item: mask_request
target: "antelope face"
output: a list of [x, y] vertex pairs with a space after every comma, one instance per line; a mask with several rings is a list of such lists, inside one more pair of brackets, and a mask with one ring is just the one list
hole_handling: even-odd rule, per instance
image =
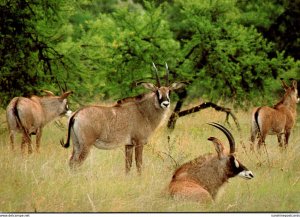
[[60, 107], [59, 105], [60, 114], [62, 115], [65, 115], [69, 117], [72, 115], [72, 111], [69, 108], [67, 97], [73, 92], [71, 91], [70, 91], [63, 93], [59, 98]]
[[294, 80], [292, 83], [292, 85], [290, 87], [282, 80], [283, 87], [286, 93], [285, 94], [284, 98], [290, 100], [291, 100], [292, 103], [299, 103], [300, 99], [298, 95], [297, 83], [298, 82]]
[[290, 89], [286, 90], [286, 94], [290, 99], [292, 103], [299, 103], [299, 99], [300, 101], [298, 94], [298, 90], [293, 88], [288, 88]]
[[169, 88], [165, 87], [162, 87], [158, 88], [156, 92], [158, 100], [158, 102], [161, 108], [165, 109], [169, 107], [170, 105], [170, 98], [169, 96], [170, 92]]
[[59, 111], [59, 112], [61, 116], [64, 115], [69, 116], [67, 117], [71, 116], [72, 112], [69, 108], [68, 102], [67, 99], [62, 99], [64, 100], [60, 100]]
[[169, 95], [171, 91], [179, 89], [185, 86], [185, 83], [179, 82], [178, 84], [177, 82], [173, 83], [168, 87], [163, 87], [165, 86], [159, 87], [155, 86], [154, 84], [145, 82], [144, 82], [139, 83], [145, 87], [145, 88], [150, 90], [156, 94], [158, 102], [158, 106], [163, 109], [169, 108], [170, 104], [170, 99]]
[[71, 117], [72, 113], [73, 113], [70, 109], [68, 103], [66, 103], [65, 110], [66, 110], [65, 114], [67, 117]]
[[228, 167], [227, 169], [230, 177], [238, 176], [248, 180], [254, 178], [254, 177], [253, 173], [249, 170], [242, 164], [238, 161], [234, 155], [229, 155], [229, 160], [227, 166]]
[[170, 85], [171, 86], [165, 87], [161, 87], [157, 88], [157, 94], [160, 107], [164, 109], [169, 107], [170, 105], [170, 99], [169, 94], [170, 96], [171, 91], [177, 90], [183, 88], [186, 84], [182, 82], [175, 82]]

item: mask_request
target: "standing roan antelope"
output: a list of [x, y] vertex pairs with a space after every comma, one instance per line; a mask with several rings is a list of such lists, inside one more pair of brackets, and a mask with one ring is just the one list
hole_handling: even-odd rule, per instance
[[265, 139], [268, 134], [276, 134], [277, 136], [279, 145], [282, 146], [282, 133], [285, 137], [284, 143], [284, 147], [287, 147], [291, 130], [295, 123], [296, 117], [296, 111], [297, 103], [299, 102], [297, 86], [297, 82], [295, 81], [292, 82], [292, 86], [290, 88], [282, 79], [282, 84], [285, 91], [283, 98], [276, 104], [272, 107], [264, 106], [254, 109], [252, 113], [251, 134], [252, 150], [256, 135], [259, 137], [258, 145], [257, 145], [259, 149], [263, 143], [265, 146]]
[[87, 106], [75, 112], [70, 119], [67, 138], [65, 145], [62, 139], [61, 143], [66, 149], [70, 144], [70, 137], [72, 137], [73, 143], [73, 151], [69, 163], [71, 168], [78, 166], [85, 160], [93, 145], [100, 149], [113, 149], [125, 144], [125, 159], [126, 173], [128, 173], [132, 165], [133, 149], [135, 149], [135, 159], [138, 172], [141, 174], [143, 146], [146, 144], [149, 137], [160, 124], [166, 115], [170, 104], [170, 100], [169, 96], [170, 92], [183, 87], [184, 83], [174, 83], [168, 86], [168, 69], [166, 64], [166, 86], [161, 86], [154, 62], [153, 66], [156, 71], [157, 86], [151, 83], [147, 83], [143, 82], [139, 83], [145, 88], [152, 91], [149, 93], [140, 95], [136, 97], [130, 97], [127, 99], [119, 100], [115, 106]]
[[67, 98], [72, 92], [71, 91], [63, 93], [61, 96], [56, 96], [50, 91], [44, 90], [48, 95], [40, 97], [38, 96], [31, 96], [30, 98], [22, 97], [16, 97], [11, 100], [6, 110], [6, 114], [11, 146], [14, 150], [14, 142], [16, 133], [18, 132], [22, 133], [21, 151], [24, 152], [25, 144], [28, 143], [28, 153], [32, 153], [31, 139], [31, 135], [36, 135], [36, 151], [39, 152], [40, 143], [42, 134], [42, 129], [45, 125], [59, 116], [66, 114], [70, 114], [71, 112], [68, 107]]
[[214, 137], [209, 137], [208, 140], [212, 141], [216, 149], [217, 155], [212, 155], [214, 154], [200, 156], [197, 158], [180, 166], [175, 172], [169, 185], [169, 192], [175, 199], [188, 199], [200, 202], [210, 202], [215, 198], [220, 187], [230, 178], [237, 176], [247, 179], [251, 179], [254, 177], [251, 171], [250, 171], [235, 158], [235, 141], [231, 133], [226, 128], [219, 124], [215, 123], [208, 123], [222, 131], [228, 139], [230, 146], [230, 151], [227, 153], [223, 144], [221, 141]]

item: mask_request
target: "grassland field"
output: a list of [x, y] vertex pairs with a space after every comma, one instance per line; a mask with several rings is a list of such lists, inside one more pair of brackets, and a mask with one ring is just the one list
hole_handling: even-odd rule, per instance
[[[249, 169], [254, 173], [255, 178], [248, 181], [237, 177], [229, 180], [219, 193], [213, 204], [205, 205], [188, 201], [176, 201], [166, 194], [166, 190], [177, 164], [179, 165], [205, 153], [215, 153], [213, 145], [207, 138], [211, 136], [215, 136], [225, 142], [228, 148], [227, 138], [220, 131], [206, 124], [212, 121], [224, 124], [225, 114], [211, 109], [206, 109], [179, 119], [173, 132], [168, 131], [165, 124], [160, 127], [151, 138], [144, 151], [142, 176], [138, 176], [134, 165], [129, 175], [125, 175], [124, 146], [110, 151], [93, 148], [88, 158], [80, 169], [75, 172], [70, 171], [68, 163], [73, 147], [65, 150], [60, 144], [60, 139], [66, 137], [67, 130], [61, 130], [52, 122], [44, 128], [40, 153], [22, 156], [20, 148], [20, 138], [18, 138], [15, 151], [10, 150], [4, 110], [0, 111], [0, 207], [0, 212], [291, 212], [300, 212], [300, 123], [299, 118], [291, 134], [289, 147], [284, 151], [278, 147], [276, 136], [268, 136], [266, 141], [267, 145], [267, 151], [258, 152], [251, 152], [249, 147], [250, 127], [250, 112], [238, 111], [236, 115], [241, 126], [241, 132], [238, 131], [231, 118], [231, 126], [226, 125], [231, 131], [235, 138], [237, 145], [237, 158]], [[60, 119], [66, 126], [67, 118]], [[167, 136], [171, 136], [168, 143]]]

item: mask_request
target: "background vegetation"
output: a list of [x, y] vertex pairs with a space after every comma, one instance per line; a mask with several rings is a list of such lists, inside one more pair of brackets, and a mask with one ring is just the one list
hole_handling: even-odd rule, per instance
[[0, 81], [1, 87], [0, 94], [1, 106], [5, 107], [12, 96], [39, 94], [41, 89], [48, 89], [56, 93], [60, 91], [59, 86], [75, 91], [73, 98], [74, 107], [90, 102], [105, 100], [113, 100], [135, 94], [141, 90], [132, 85], [134, 81], [152, 79], [151, 63], [155, 61], [162, 73], [166, 61], [169, 65], [172, 80], [181, 80], [191, 82], [187, 87], [188, 100], [201, 97], [206, 100], [216, 102], [220, 101], [233, 103], [235, 107], [246, 107], [255, 99], [254, 103], [271, 101], [280, 84], [278, 77], [299, 79], [299, 25], [300, 4], [299, 0], [290, 1], [286, 0], [248, 1], [234, 1], [220, 0], [202, 1], [192, 0], [187, 2], [181, 0], [165, 1], [79, 0], [81, 1], [65, 0], [61, 1], [49, 0], [36, 1], [32, 0], [0, 0], [0, 41]]
[[[70, 97], [72, 111], [84, 104], [111, 101], [145, 91], [135, 87], [134, 82], [142, 80], [152, 81], [153, 73], [150, 63], [155, 62], [163, 77], [165, 61], [169, 65], [171, 81], [188, 81], [186, 92], [174, 94], [174, 101], [183, 97], [185, 108], [195, 105], [200, 99], [232, 107], [248, 109], [257, 104], [272, 104], [282, 93], [279, 78], [300, 80], [299, 66], [300, 0], [232, 0], [186, 1], [182, 0], [156, 1], [127, 0], [77, 0], [0, 0], [0, 105], [4, 109], [13, 96], [40, 94], [40, 89], [47, 89], [59, 94], [61, 88], [73, 90], [74, 94]], [[238, 143], [238, 158], [256, 175], [252, 181], [232, 179], [220, 193], [215, 203], [207, 206], [195, 203], [174, 201], [164, 193], [176, 166], [170, 156], [179, 164], [214, 150], [207, 138], [214, 135], [226, 142], [225, 137], [204, 123], [211, 121], [224, 122], [224, 115], [210, 109], [181, 118], [171, 135], [164, 125], [156, 132], [145, 149], [143, 175], [139, 178], [134, 170], [126, 177], [124, 173], [124, 149], [120, 148], [110, 151], [94, 150], [79, 172], [73, 173], [67, 168], [71, 150], [63, 150], [58, 141], [65, 136], [66, 130], [61, 131], [52, 123], [45, 128], [40, 153], [29, 156], [22, 156], [19, 150], [13, 152], [9, 150], [4, 111], [0, 109], [0, 211], [7, 212], [59, 212], [126, 211], [136, 212], [216, 211], [228, 212], [259, 211], [299, 211], [300, 172], [299, 168], [300, 138], [298, 120], [291, 137], [290, 146], [284, 153], [279, 149], [275, 137], [267, 137], [267, 151], [259, 155], [249, 151], [250, 111], [237, 110], [237, 116], [242, 130], [231, 129]]]

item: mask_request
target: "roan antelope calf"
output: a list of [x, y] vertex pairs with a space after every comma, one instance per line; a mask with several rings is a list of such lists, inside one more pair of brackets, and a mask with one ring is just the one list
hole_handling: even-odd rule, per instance
[[257, 145], [259, 149], [263, 143], [265, 146], [265, 139], [268, 134], [276, 134], [277, 136], [279, 145], [283, 147], [282, 140], [282, 135], [283, 133], [285, 138], [284, 143], [284, 147], [287, 147], [291, 130], [295, 123], [296, 117], [296, 111], [297, 103], [299, 102], [297, 86], [297, 82], [293, 81], [290, 87], [282, 80], [282, 85], [285, 91], [284, 95], [280, 101], [272, 107], [264, 106], [254, 109], [252, 113], [251, 126], [251, 140], [252, 150], [257, 134], [259, 139]]
[[197, 158], [180, 166], [175, 172], [169, 185], [169, 192], [175, 199], [187, 199], [197, 201], [203, 203], [210, 202], [214, 200], [220, 187], [230, 178], [237, 176], [247, 179], [251, 179], [254, 177], [251, 171], [250, 171], [235, 158], [235, 141], [231, 133], [226, 128], [219, 124], [215, 123], [208, 123], [222, 131], [228, 139], [230, 146], [230, 151], [227, 153], [223, 144], [221, 141], [214, 137], [207, 138], [214, 144], [217, 155], [212, 155], [214, 154], [200, 156]]
[[66, 148], [70, 146], [70, 137], [72, 137], [73, 145], [73, 151], [69, 163], [71, 168], [78, 166], [86, 159], [93, 144], [96, 148], [103, 149], [113, 149], [125, 144], [125, 163], [126, 173], [129, 172], [132, 165], [133, 149], [135, 150], [135, 160], [138, 173], [141, 173], [143, 148], [149, 137], [160, 124], [166, 115], [170, 104], [170, 92], [184, 86], [184, 83], [174, 83], [168, 86], [168, 70], [166, 67], [167, 77], [166, 75], [167, 85], [161, 86], [155, 65], [153, 64], [156, 71], [157, 86], [151, 83], [140, 82], [140, 84], [145, 88], [150, 90], [150, 93], [140, 95], [136, 97], [130, 97], [126, 99], [119, 100], [115, 106], [101, 106], [95, 105], [82, 108], [75, 112], [70, 118], [67, 139], [65, 144], [61, 141], [62, 146]]
[[18, 132], [22, 133], [21, 151], [24, 152], [25, 144], [28, 143], [28, 153], [32, 153], [31, 139], [31, 135], [36, 135], [36, 150], [38, 153], [42, 134], [42, 128], [49, 122], [53, 120], [57, 117], [66, 114], [70, 114], [71, 112], [68, 107], [67, 98], [72, 92], [71, 91], [63, 93], [61, 96], [56, 96], [50, 91], [44, 90], [48, 95], [40, 97], [38, 96], [31, 96], [30, 98], [22, 97], [16, 97], [12, 99], [8, 105], [6, 110], [6, 114], [11, 146], [14, 150], [14, 142], [16, 133]]

